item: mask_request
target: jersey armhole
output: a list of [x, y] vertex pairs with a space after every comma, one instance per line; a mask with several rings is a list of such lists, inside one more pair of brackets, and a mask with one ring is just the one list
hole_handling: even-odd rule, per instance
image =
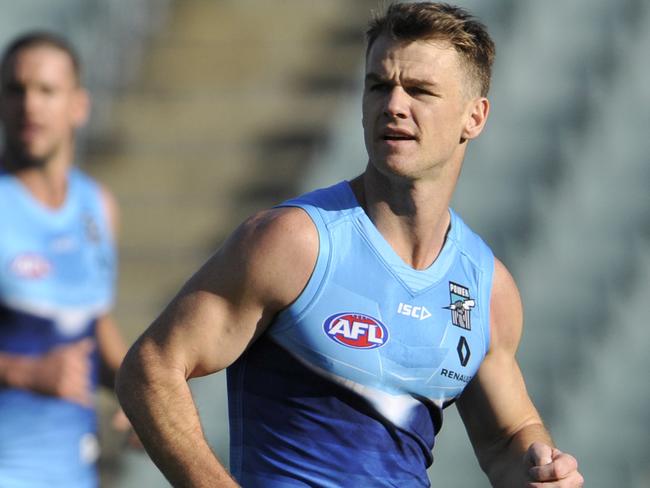
[[[118, 273], [117, 266], [117, 245], [114, 233], [111, 225], [102, 185], [77, 167], [73, 167], [70, 172], [70, 182], [77, 188], [80, 205], [90, 212], [93, 222], [99, 228], [94, 230], [99, 233], [102, 244], [109, 256], [110, 282], [107, 286], [106, 295], [102, 306], [98, 308], [100, 316], [109, 313], [114, 308], [116, 297], [116, 285]], [[93, 232], [91, 226], [86, 232]], [[90, 221], [86, 225], [92, 225]]]
[[292, 207], [299, 208], [306, 212], [316, 227], [319, 240], [319, 247], [315, 267], [304, 289], [293, 303], [279, 313], [275, 322], [273, 325], [273, 329], [278, 332], [290, 326], [299, 321], [302, 316], [307, 312], [317, 297], [320, 293], [330, 262], [331, 248], [329, 232], [326, 224], [322, 216], [317, 208], [308, 204], [282, 204], [275, 207]]

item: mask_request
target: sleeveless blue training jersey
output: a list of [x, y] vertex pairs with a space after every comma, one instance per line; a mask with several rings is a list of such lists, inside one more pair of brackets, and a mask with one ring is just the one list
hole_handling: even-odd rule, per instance
[[[69, 174], [67, 198], [63, 206], [54, 211], [39, 204], [17, 178], [8, 174], [0, 174], [0, 352], [27, 355], [42, 355], [56, 346], [94, 336], [96, 319], [111, 308], [115, 271], [115, 253], [98, 186], [80, 171], [73, 168]], [[86, 488], [98, 486], [95, 463], [98, 452], [95, 411], [64, 400], [0, 385], [0, 485], [15, 488], [53, 487]], [[98, 357], [94, 348], [92, 382], [96, 386]]]
[[427, 270], [414, 270], [401, 260], [360, 207], [347, 181], [283, 203], [304, 209], [318, 228], [320, 247], [315, 269], [304, 291], [290, 307], [279, 314], [267, 331], [228, 370], [232, 474], [245, 487], [410, 487], [429, 486], [426, 469], [432, 462], [431, 450], [442, 423], [442, 409], [453, 401], [476, 373], [489, 347], [489, 307], [494, 261], [490, 248], [451, 211], [451, 226], [440, 255]]

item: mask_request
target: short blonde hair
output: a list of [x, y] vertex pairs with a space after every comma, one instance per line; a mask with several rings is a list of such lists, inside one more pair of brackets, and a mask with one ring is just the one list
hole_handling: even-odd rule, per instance
[[409, 42], [420, 40], [437, 40], [449, 42], [460, 55], [473, 81], [477, 82], [481, 96], [486, 96], [489, 90], [492, 66], [495, 55], [495, 46], [484, 24], [478, 21], [467, 11], [461, 8], [444, 3], [426, 2], [416, 3], [393, 3], [385, 11], [370, 21], [366, 33], [367, 44], [366, 55], [367, 57], [373, 44], [383, 34], [394, 40]]

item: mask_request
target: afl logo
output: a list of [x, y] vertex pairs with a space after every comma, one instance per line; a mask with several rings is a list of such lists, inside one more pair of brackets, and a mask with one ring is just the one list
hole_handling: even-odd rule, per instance
[[40, 279], [45, 277], [51, 272], [51, 264], [43, 257], [34, 253], [27, 253], [16, 256], [10, 264], [10, 269], [16, 276], [27, 279]]
[[388, 330], [385, 325], [375, 318], [362, 314], [345, 312], [333, 315], [326, 319], [323, 325], [324, 331], [330, 339], [345, 346], [357, 349], [372, 349], [380, 347], [388, 341]]

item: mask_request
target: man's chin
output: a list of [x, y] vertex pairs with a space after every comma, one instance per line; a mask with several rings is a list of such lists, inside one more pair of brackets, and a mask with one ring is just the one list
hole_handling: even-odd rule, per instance
[[405, 177], [407, 178], [417, 174], [418, 169], [417, 166], [413, 160], [408, 158], [400, 158], [392, 157], [379, 162], [378, 167], [379, 171], [389, 176]]

